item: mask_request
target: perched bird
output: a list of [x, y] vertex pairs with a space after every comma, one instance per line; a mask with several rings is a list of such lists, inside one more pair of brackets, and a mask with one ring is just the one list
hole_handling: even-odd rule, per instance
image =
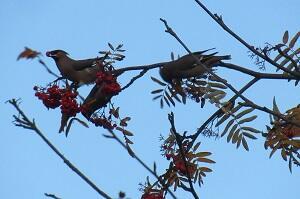
[[200, 62], [208, 68], [211, 68], [216, 66], [223, 60], [227, 60], [231, 59], [230, 55], [220, 56], [214, 56], [218, 53], [216, 52], [206, 55], [204, 55], [204, 53], [212, 49], [209, 49], [209, 50], [194, 52], [193, 55], [188, 54], [179, 58], [179, 59], [169, 62], [161, 67], [160, 68], [160, 74], [163, 80], [169, 83], [172, 83], [173, 79], [177, 80], [179, 79], [186, 78], [195, 77], [203, 75], [207, 72], [203, 67], [202, 65], [197, 64], [197, 60], [194, 58], [196, 57], [198, 58]]
[[[96, 73], [101, 70], [103, 70], [102, 63], [104, 61], [104, 57], [96, 58], [81, 60], [75, 60], [69, 57], [68, 58], [68, 53], [62, 50], [52, 50], [54, 51], [50, 51], [46, 52], [46, 56], [53, 58], [63, 78], [65, 78], [79, 85], [86, 84], [90, 84], [94, 82], [96, 78]], [[98, 62], [100, 64], [97, 64], [97, 60]]]
[[105, 106], [109, 102], [113, 95], [114, 94], [109, 94], [105, 92], [104, 91], [104, 84], [96, 84], [92, 89], [86, 98], [81, 106], [83, 110], [81, 111], [84, 117], [86, 117], [87, 120], [90, 120], [91, 115], [97, 110]]

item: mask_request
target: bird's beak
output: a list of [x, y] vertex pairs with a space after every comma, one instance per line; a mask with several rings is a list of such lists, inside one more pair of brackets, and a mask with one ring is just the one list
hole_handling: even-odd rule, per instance
[[47, 51], [46, 54], [47, 57], [54, 57], [54, 55], [49, 51]]

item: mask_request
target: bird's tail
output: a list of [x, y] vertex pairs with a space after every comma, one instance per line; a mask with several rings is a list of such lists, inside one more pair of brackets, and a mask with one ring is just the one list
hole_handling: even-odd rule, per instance
[[[68, 115], [64, 114], [62, 114], [61, 119], [61, 124], [59, 129], [59, 133], [63, 132], [65, 128], [67, 125], [68, 121], [70, 117]], [[67, 132], [66, 135], [67, 137]]]
[[225, 55], [223, 56], [217, 56], [221, 59], [219, 60], [230, 60], [231, 59], [231, 55]]

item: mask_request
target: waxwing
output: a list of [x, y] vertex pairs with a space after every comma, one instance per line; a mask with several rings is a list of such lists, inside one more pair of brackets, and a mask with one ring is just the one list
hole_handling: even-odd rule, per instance
[[[75, 60], [69, 57], [68, 58], [68, 53], [62, 50], [55, 50], [51, 51], [47, 51], [46, 56], [53, 58], [63, 78], [65, 78], [80, 85], [85, 84], [89, 84], [93, 83], [96, 79], [96, 73], [101, 70], [103, 70], [102, 61], [104, 61], [103, 58], [96, 58], [81, 60]], [[98, 65], [97, 63], [98, 60]]]
[[97, 110], [105, 106], [109, 102], [113, 95], [103, 92], [104, 83], [99, 85], [97, 83], [92, 89], [84, 101], [82, 105], [83, 110], [82, 111], [83, 116], [85, 116], [89, 121], [91, 116], [96, 110]]
[[200, 62], [208, 68], [212, 68], [213, 67], [218, 66], [221, 60], [227, 60], [231, 59], [230, 55], [220, 56], [214, 56], [218, 53], [216, 52], [206, 55], [204, 55], [204, 53], [210, 50], [212, 50], [211, 49], [203, 51], [195, 52], [194, 51], [193, 55], [189, 54], [186, 55], [181, 57], [176, 60], [169, 62], [161, 67], [160, 68], [160, 74], [163, 80], [169, 83], [172, 83], [173, 79], [178, 79], [194, 77], [205, 75], [206, 71], [201, 65], [197, 64], [197, 62], [195, 58], [196, 56], [200, 61]]

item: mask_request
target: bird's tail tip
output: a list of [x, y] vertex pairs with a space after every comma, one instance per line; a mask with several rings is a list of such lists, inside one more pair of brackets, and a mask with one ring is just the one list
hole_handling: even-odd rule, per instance
[[221, 59], [226, 60], [230, 60], [231, 59], [231, 55], [225, 55], [221, 57], [223, 58]]

